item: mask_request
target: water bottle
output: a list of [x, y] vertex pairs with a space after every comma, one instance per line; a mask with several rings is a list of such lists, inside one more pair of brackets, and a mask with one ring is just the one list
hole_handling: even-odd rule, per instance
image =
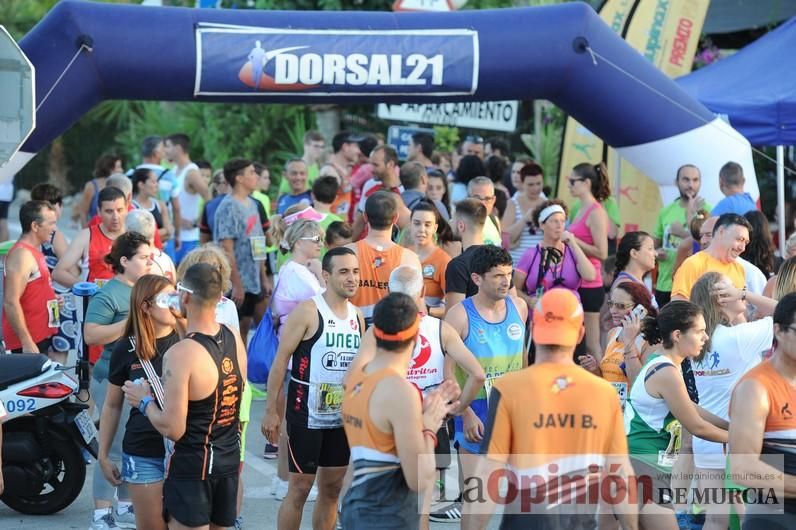
[[154, 304], [161, 308], [170, 310], [181, 317], [185, 319], [185, 312], [180, 300], [180, 296], [179, 292], [173, 292], [169, 293], [161, 293], [156, 296]]

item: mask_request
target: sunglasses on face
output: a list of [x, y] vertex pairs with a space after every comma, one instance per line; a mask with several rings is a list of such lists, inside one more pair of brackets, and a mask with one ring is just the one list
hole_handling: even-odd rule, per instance
[[465, 138], [465, 142], [480, 144], [484, 143], [484, 141], [483, 137], [475, 135], [470, 135]]
[[629, 304], [624, 304], [616, 302], [610, 301], [610, 300], [606, 302], [606, 304], [609, 309], [613, 308], [625, 310], [631, 309], [635, 305], [631, 303]]
[[306, 241], [311, 241], [315, 243], [320, 243], [321, 241], [321, 237], [317, 235], [312, 236], [300, 237], [299, 240]]

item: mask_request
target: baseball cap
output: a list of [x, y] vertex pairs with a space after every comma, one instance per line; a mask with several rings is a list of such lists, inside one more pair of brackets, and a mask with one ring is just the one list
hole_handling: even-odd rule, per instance
[[544, 293], [542, 297], [538, 300], [533, 312], [533, 341], [537, 344], [549, 345], [572, 346], [577, 345], [584, 320], [583, 309], [578, 299], [571, 291], [561, 288], [554, 288]]
[[282, 219], [287, 227], [296, 221], [303, 219], [319, 222], [325, 218], [325, 215], [319, 212], [309, 205], [306, 208], [286, 216]]

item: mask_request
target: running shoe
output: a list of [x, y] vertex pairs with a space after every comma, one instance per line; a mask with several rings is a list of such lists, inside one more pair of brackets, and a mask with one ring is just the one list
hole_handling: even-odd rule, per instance
[[278, 450], [278, 446], [270, 444], [271, 443], [266, 443], [264, 451], [263, 458], [268, 459], [276, 459], [278, 455], [277, 456]]
[[94, 520], [88, 529], [89, 530], [115, 530], [119, 529], [112, 515], [111, 510], [113, 509], [108, 509], [107, 513], [98, 520]]
[[691, 523], [690, 518], [688, 513], [684, 511], [679, 511], [675, 513], [678, 528], [681, 530], [691, 530]]
[[242, 530], [243, 528], [243, 518], [242, 516], [238, 516], [235, 520], [233, 525], [233, 529], [236, 530]]
[[286, 497], [288, 489], [288, 481], [279, 479], [279, 476], [274, 476], [272, 483], [271, 490], [271, 495], [277, 500], [281, 501]]
[[457, 523], [461, 521], [462, 509], [462, 504], [459, 500], [454, 502], [441, 508], [438, 510], [429, 514], [429, 520], [433, 522], [444, 523]]
[[131, 503], [128, 507], [123, 509], [125, 511], [121, 512], [116, 511], [114, 518], [116, 524], [119, 528], [130, 529], [136, 529], [136, 523], [133, 505]]

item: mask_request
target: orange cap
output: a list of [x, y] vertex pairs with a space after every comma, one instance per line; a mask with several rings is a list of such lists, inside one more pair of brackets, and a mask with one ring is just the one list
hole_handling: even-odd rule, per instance
[[532, 333], [533, 341], [537, 344], [549, 345], [572, 346], [577, 345], [579, 340], [584, 318], [582, 306], [576, 296], [569, 290], [562, 288], [554, 288], [544, 293], [542, 297], [538, 300], [533, 312], [533, 328]]

